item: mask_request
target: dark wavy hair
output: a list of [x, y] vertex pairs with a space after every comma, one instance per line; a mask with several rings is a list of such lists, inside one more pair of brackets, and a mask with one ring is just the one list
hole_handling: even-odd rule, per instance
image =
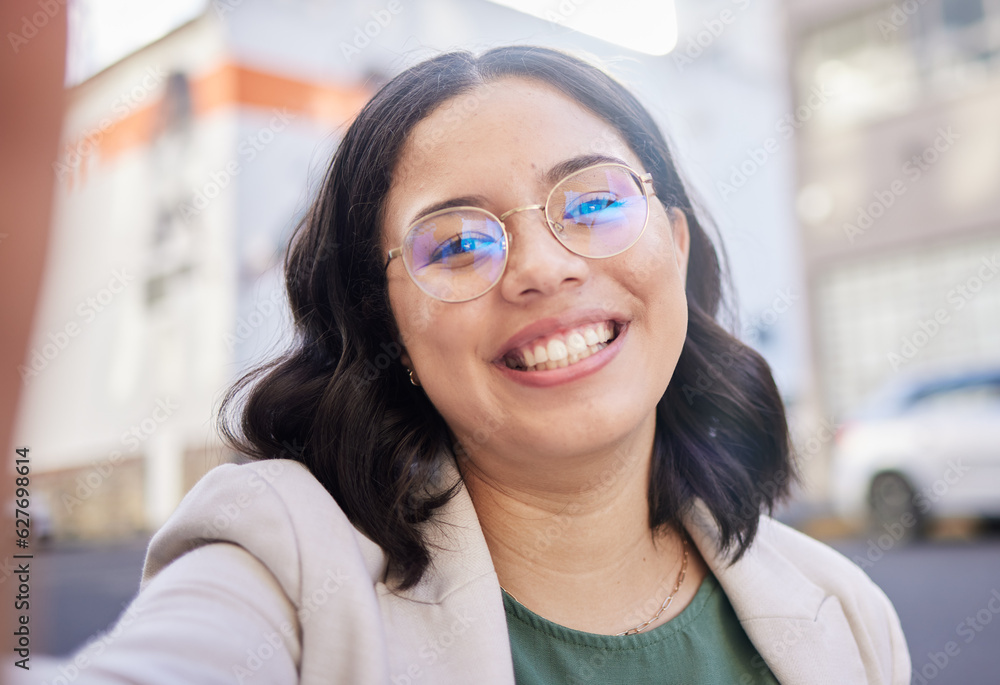
[[296, 333], [291, 350], [247, 373], [229, 389], [220, 408], [219, 427], [227, 445], [255, 460], [289, 455], [307, 466], [358, 529], [382, 547], [388, 558], [388, 572], [404, 590], [419, 582], [431, 559], [420, 525], [457, 490], [432, 491], [436, 460], [458, 448], [445, 423], [423, 391], [411, 384], [399, 359], [402, 349], [388, 300], [381, 235], [385, 202], [401, 151], [413, 127], [448, 99], [507, 77], [525, 77], [549, 84], [615, 127], [653, 177], [657, 198], [685, 213], [691, 236], [686, 288], [689, 311], [688, 334], [674, 374], [657, 408], [657, 429], [648, 497], [651, 528], [679, 524], [683, 513], [696, 497], [704, 500], [718, 525], [721, 547], [737, 560], [755, 537], [759, 516], [786, 494], [793, 470], [784, 408], [766, 361], [717, 323], [722, 295], [722, 271], [715, 247], [697, 217], [665, 139], [648, 112], [624, 86], [597, 67], [557, 50], [521, 46], [492, 49], [480, 55], [455, 51], [421, 62], [392, 79], [373, 96], [349, 127], [332, 160], [317, 198], [294, 232], [285, 259], [285, 280]]

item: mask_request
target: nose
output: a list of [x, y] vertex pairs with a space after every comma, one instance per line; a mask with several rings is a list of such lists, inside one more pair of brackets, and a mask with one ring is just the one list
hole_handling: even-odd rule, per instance
[[504, 298], [510, 301], [522, 301], [529, 298], [557, 294], [560, 290], [579, 286], [589, 277], [589, 265], [587, 259], [572, 252], [556, 239], [549, 227], [543, 207], [533, 206], [518, 211], [517, 215], [507, 219], [506, 225], [510, 241], [507, 266], [499, 287]]

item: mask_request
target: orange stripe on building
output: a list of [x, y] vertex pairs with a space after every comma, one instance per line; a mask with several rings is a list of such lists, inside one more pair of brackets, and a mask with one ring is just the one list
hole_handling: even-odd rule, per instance
[[[202, 118], [227, 107], [238, 106], [265, 109], [286, 109], [331, 129], [337, 128], [351, 121], [373, 93], [363, 86], [343, 86], [299, 80], [230, 63], [225, 63], [211, 71], [190, 80], [192, 115], [194, 119]], [[151, 104], [137, 108], [101, 130], [98, 126], [82, 132], [71, 142], [65, 144], [63, 154], [57, 162], [72, 171], [71, 186], [77, 180], [83, 181], [89, 165], [93, 163], [107, 164], [129, 150], [149, 145], [157, 135], [161, 122], [162, 85], [161, 93]], [[56, 166], [57, 174], [61, 177], [65, 171]]]

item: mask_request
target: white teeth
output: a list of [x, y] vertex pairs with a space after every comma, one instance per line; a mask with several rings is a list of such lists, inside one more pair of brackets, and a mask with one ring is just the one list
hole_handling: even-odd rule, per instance
[[542, 364], [548, 361], [549, 357], [545, 347], [541, 345], [537, 345], [534, 349], [534, 355], [536, 364]]
[[547, 347], [548, 357], [550, 361], [558, 361], [566, 359], [567, 355], [567, 346], [561, 341], [557, 339], [554, 339], [549, 342]]
[[614, 333], [614, 325], [609, 322], [604, 322], [568, 332], [562, 337], [553, 337], [544, 345], [540, 342], [531, 347], [521, 348], [520, 355], [512, 354], [504, 361], [509, 368], [530, 371], [563, 368], [576, 363], [602, 350], [607, 347]]
[[570, 355], [578, 355], [587, 349], [587, 344], [583, 336], [577, 332], [573, 332], [566, 338], [566, 346]]

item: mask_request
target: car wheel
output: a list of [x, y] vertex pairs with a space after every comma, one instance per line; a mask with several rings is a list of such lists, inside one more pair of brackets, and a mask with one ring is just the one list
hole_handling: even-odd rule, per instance
[[877, 475], [872, 482], [870, 493], [870, 523], [873, 534], [883, 535], [888, 534], [898, 543], [906, 543], [922, 536], [925, 529], [925, 522], [915, 503], [915, 492], [905, 477], [898, 473], [889, 472]]

